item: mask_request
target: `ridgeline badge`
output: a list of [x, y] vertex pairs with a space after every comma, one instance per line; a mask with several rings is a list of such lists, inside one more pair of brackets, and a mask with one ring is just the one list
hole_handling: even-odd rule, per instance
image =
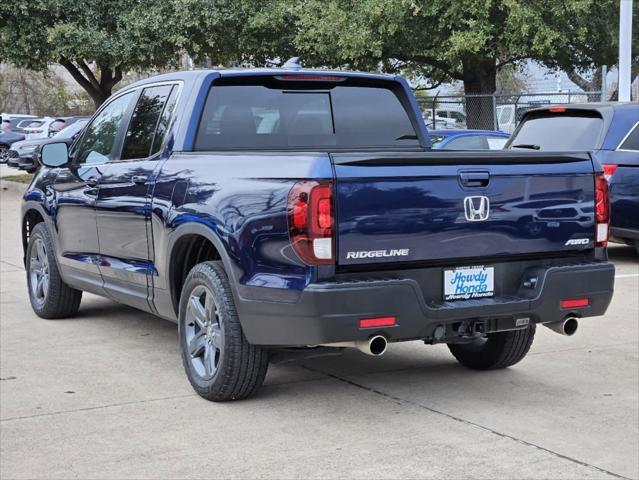
[[383, 250], [365, 251], [361, 251], [347, 252], [346, 259], [353, 259], [376, 258], [394, 257], [409, 256], [409, 249], [393, 249], [391, 250]]

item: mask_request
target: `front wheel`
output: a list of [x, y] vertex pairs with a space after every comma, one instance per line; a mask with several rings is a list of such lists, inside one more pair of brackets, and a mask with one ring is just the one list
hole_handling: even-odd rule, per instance
[[199, 395], [208, 400], [215, 401], [223, 401], [244, 399], [254, 394], [262, 384], [268, 368], [268, 353], [266, 349], [249, 344], [243, 333], [235, 306], [229, 281], [221, 262], [210, 261], [196, 265], [187, 276], [181, 295], [178, 326], [181, 354], [185, 370], [190, 383]]
[[0, 145], [0, 164], [5, 164], [8, 162], [9, 158], [9, 150], [8, 146]]
[[448, 344], [448, 348], [456, 359], [463, 365], [472, 369], [479, 370], [502, 369], [518, 363], [526, 356], [532, 344], [537, 326], [532, 324], [525, 329], [489, 334], [470, 343], [456, 344]]
[[55, 257], [54, 244], [44, 223], [38, 223], [31, 232], [26, 254], [26, 264], [27, 280], [30, 302], [35, 313], [42, 318], [49, 319], [68, 317], [75, 315], [79, 308], [82, 295], [82, 291], [71, 288], [62, 280]]

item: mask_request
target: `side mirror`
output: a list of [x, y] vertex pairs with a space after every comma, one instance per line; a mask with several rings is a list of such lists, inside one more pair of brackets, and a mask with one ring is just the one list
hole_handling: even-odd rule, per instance
[[42, 165], [53, 168], [64, 166], [69, 162], [68, 147], [66, 143], [61, 142], [59, 143], [51, 143], [43, 145], [40, 150], [39, 160]]

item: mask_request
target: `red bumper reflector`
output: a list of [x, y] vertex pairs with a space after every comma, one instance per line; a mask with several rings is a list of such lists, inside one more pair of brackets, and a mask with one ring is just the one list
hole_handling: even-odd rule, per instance
[[589, 305], [589, 299], [587, 298], [582, 298], [580, 299], [572, 299], [562, 300], [561, 303], [561, 308], [564, 309], [579, 307], [585, 307]]
[[359, 324], [359, 328], [366, 328], [383, 327], [392, 326], [396, 325], [396, 317], [380, 317], [374, 318], [360, 319]]

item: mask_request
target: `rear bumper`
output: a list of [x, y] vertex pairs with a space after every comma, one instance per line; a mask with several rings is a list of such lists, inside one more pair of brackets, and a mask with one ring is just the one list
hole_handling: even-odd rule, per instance
[[[448, 333], [456, 330], [461, 321], [482, 321], [486, 332], [521, 329], [527, 317], [531, 323], [560, 321], [567, 316], [586, 317], [604, 315], [612, 297], [614, 284], [614, 265], [609, 262], [576, 262], [547, 266], [524, 262], [513, 264], [497, 264], [496, 270], [513, 266], [514, 272], [505, 272], [496, 278], [496, 297], [452, 302], [441, 301], [441, 279], [438, 286], [430, 283], [436, 278], [441, 278], [441, 269], [419, 269], [388, 275], [384, 278], [350, 278], [337, 282], [312, 284], [304, 290], [296, 303], [239, 301], [238, 308], [243, 329], [248, 341], [254, 344], [280, 346], [301, 346], [369, 339], [372, 335], [383, 334], [390, 342], [420, 339], [432, 342], [435, 329], [442, 324]], [[396, 316], [398, 325], [383, 328], [359, 329], [359, 319], [384, 316]], [[566, 310], [559, 307], [562, 299], [589, 298], [589, 306]], [[532, 278], [537, 278], [534, 286], [524, 284]]]

